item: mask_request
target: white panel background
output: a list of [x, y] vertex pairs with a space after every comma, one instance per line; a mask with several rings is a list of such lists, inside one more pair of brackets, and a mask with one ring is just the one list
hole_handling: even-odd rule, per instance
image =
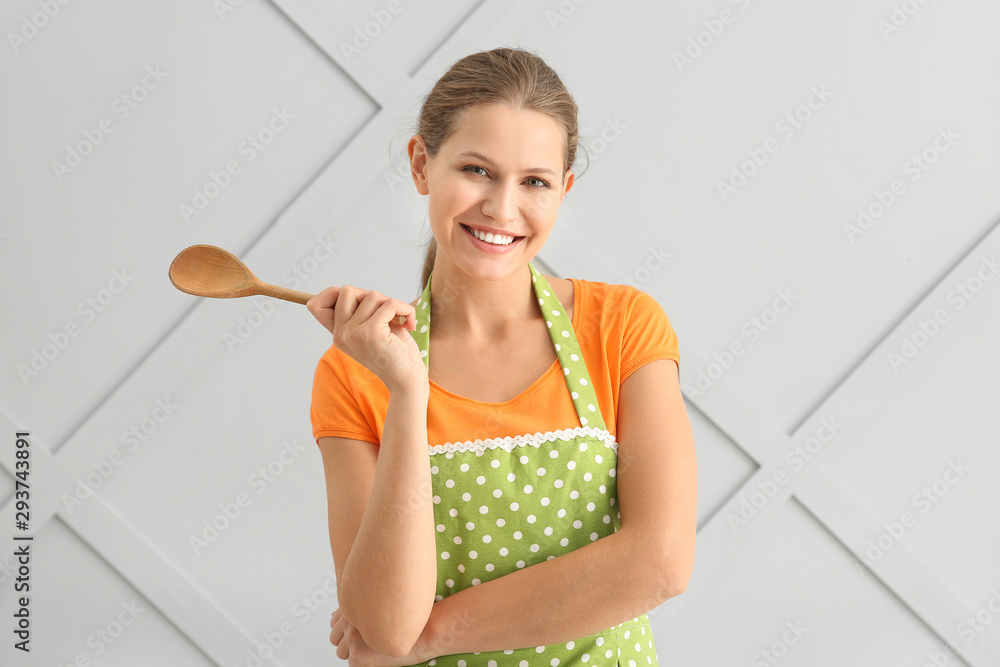
[[[401, 2], [402, 11], [355, 57], [342, 49], [388, 3], [300, 0], [73, 2], [10, 0], [1, 7], [0, 271], [2, 315], [0, 573], [4, 665], [68, 665], [83, 655], [95, 665], [245, 665], [283, 626], [291, 631], [267, 665], [338, 663], [326, 634], [336, 600], [321, 461], [308, 416], [312, 373], [329, 337], [300, 305], [264, 299], [202, 300], [176, 291], [166, 277], [170, 260], [186, 245], [211, 242], [237, 253], [263, 280], [311, 292], [348, 282], [412, 300], [428, 232], [425, 201], [416, 195], [401, 160], [423, 96], [450, 64], [467, 53], [506, 45], [533, 49], [560, 73], [578, 102], [586, 166], [538, 260], [553, 274], [610, 282], [632, 281], [662, 303], [681, 339], [681, 375], [699, 453], [699, 553], [688, 591], [650, 612], [662, 665], [1000, 665], [1000, 450], [998, 443], [1000, 288], [993, 265], [999, 253], [1000, 7], [994, 0], [848, 0], [836, 3], [747, 0], [704, 2]], [[27, 429], [32, 443], [32, 655], [13, 651], [14, 432]], [[230, 159], [243, 169], [189, 222], [178, 211]], [[851, 243], [844, 230], [896, 178], [905, 186], [883, 215]], [[188, 541], [242, 492], [251, 504], [198, 554]], [[779, 147], [728, 199], [716, 187], [770, 137]], [[51, 166], [106, 118], [115, 128], [61, 179]], [[266, 126], [277, 108], [293, 117], [251, 162], [237, 149], [242, 140]], [[141, 82], [149, 66], [166, 74], [125, 117], [113, 102]], [[94, 639], [133, 603], [136, 619], [110, 644]], [[85, 300], [103, 297], [116, 271], [129, 275], [128, 285], [90, 316]], [[832, 422], [836, 431], [807, 462], [794, 454]], [[778, 291], [795, 295], [788, 311], [767, 320]], [[935, 161], [914, 180], [906, 162], [925, 152]], [[249, 319], [259, 326], [237, 347], [225, 342]], [[72, 322], [80, 329], [61, 349], [45, 346]], [[917, 338], [920, 351], [898, 368], [890, 359]], [[744, 525], [733, 519], [784, 479]], [[796, 110], [806, 118], [790, 136], [777, 123]], [[949, 320], [922, 340], [921, 326], [943, 310]], [[34, 376], [18, 371], [45, 349], [50, 357]], [[896, 538], [889, 531], [907, 511], [916, 519]], [[162, 424], [150, 420], [159, 401], [174, 406]], [[700, 41], [702, 51], [681, 67], [675, 57]], [[935, 154], [935, 136], [950, 129], [954, 141]], [[830, 95], [813, 109], [801, 107], [818, 88]], [[782, 643], [789, 623], [804, 629], [794, 644]], [[766, 318], [767, 330], [750, 339], [754, 318]], [[144, 437], [134, 448], [123, 437], [134, 426]], [[258, 471], [271, 465], [279, 474], [262, 483]], [[953, 463], [965, 471], [950, 484], [946, 472]], [[74, 505], [80, 479], [92, 493]], [[744, 353], [722, 362], [735, 341]]]

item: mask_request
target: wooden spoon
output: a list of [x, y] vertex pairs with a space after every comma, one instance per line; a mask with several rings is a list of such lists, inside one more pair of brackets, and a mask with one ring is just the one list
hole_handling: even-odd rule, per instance
[[[176, 256], [169, 267], [169, 277], [173, 285], [180, 291], [197, 296], [216, 298], [232, 298], [261, 295], [304, 304], [315, 295], [266, 283], [257, 278], [243, 262], [230, 252], [214, 245], [200, 244], [187, 247]], [[406, 315], [398, 315], [393, 321], [403, 327], [406, 322]]]

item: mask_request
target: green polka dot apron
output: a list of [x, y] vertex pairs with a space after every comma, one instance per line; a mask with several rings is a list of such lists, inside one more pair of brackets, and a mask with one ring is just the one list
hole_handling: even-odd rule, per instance
[[[460, 437], [446, 443], [431, 443], [430, 450], [437, 553], [437, 601], [467, 588], [569, 552], [618, 531], [621, 525], [616, 495], [617, 443], [607, 429], [570, 319], [545, 278], [529, 263], [533, 288], [546, 321], [580, 425], [516, 436], [462, 441]], [[658, 661], [647, 613], [589, 636], [543, 646], [440, 656], [419, 665], [445, 667], [657, 666]], [[414, 337], [429, 369], [430, 277], [417, 304]]]

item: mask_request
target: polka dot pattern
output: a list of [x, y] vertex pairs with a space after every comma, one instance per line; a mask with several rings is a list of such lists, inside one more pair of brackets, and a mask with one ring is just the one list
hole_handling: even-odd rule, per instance
[[[618, 531], [622, 527], [616, 497], [617, 445], [608, 432], [570, 319], [546, 279], [529, 263], [533, 288], [563, 371], [568, 393], [579, 419], [579, 426], [554, 423], [552, 432], [463, 442], [459, 433], [450, 443], [430, 448], [438, 576], [436, 600], [573, 551]], [[622, 665], [659, 666], [647, 614], [642, 615], [601, 632], [557, 644], [510, 650], [440, 656], [420, 665], [448, 667], [476, 667], [516, 665], [520, 667], [575, 667], [585, 665], [608, 667]], [[417, 328], [411, 332], [429, 369], [430, 278], [417, 304]]]
[[421, 667], [545, 667], [549, 666], [564, 667], [659, 667], [658, 658], [647, 613], [607, 630], [563, 643], [509, 650], [456, 654], [442, 656], [417, 664]]
[[[538, 444], [512, 444], [494, 449], [448, 452], [432, 455], [437, 472], [432, 472], [436, 534], [439, 557], [439, 594], [447, 596], [465, 588], [475, 579], [487, 581], [545, 560], [549, 556], [560, 556], [615, 532], [621, 527], [613, 501], [617, 482], [610, 472], [617, 460], [612, 450], [602, 442], [591, 440], [586, 451], [580, 451], [578, 441], [557, 440]], [[467, 472], [461, 471], [462, 463], [471, 458], [478, 462]], [[459, 561], [465, 564], [465, 572], [451, 571]], [[526, 464], [520, 460], [517, 450], [528, 452]]]

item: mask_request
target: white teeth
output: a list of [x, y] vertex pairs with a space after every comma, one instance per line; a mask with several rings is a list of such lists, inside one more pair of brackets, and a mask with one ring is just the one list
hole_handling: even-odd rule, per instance
[[514, 236], [496, 235], [489, 232], [484, 232], [475, 228], [469, 227], [469, 228], [476, 237], [488, 243], [499, 245], [506, 245], [510, 243], [514, 240]]

